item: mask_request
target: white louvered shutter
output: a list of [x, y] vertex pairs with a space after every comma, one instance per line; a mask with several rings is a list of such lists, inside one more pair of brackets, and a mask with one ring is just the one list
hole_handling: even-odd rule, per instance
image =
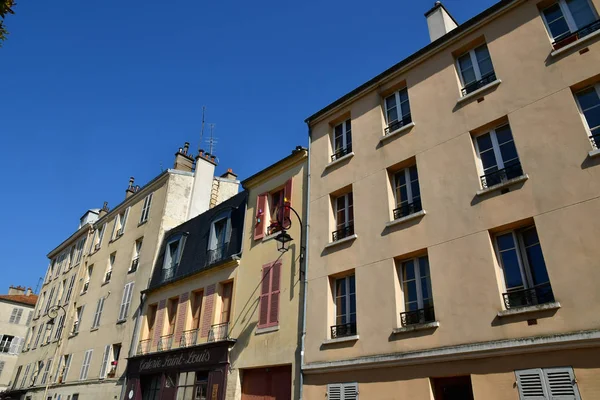
[[120, 216], [118, 214], [114, 219], [113, 230], [111, 236], [111, 240], [114, 240], [116, 237], [116, 233], [118, 228], [117, 228], [119, 220], [120, 220]]
[[0, 361], [0, 375], [1, 377], [4, 368], [5, 362], [6, 361]]
[[356, 383], [346, 383], [342, 385], [342, 399], [345, 400], [358, 400], [358, 384]]
[[128, 217], [129, 212], [131, 207], [128, 207], [125, 211], [125, 212], [121, 221], [121, 233], [123, 233], [125, 232], [125, 228]]
[[327, 389], [327, 399], [330, 400], [343, 400], [342, 393], [342, 385], [340, 384], [328, 384]]
[[27, 383], [27, 378], [30, 370], [31, 364], [27, 364], [23, 377], [21, 381], [20, 386], [21, 388], [25, 387], [26, 381]]
[[106, 378], [107, 368], [108, 366], [109, 356], [111, 349], [111, 345], [106, 345], [104, 351], [101, 368], [100, 373], [100, 379], [102, 379]]
[[15, 323], [15, 324], [19, 324], [20, 323], [23, 312], [23, 309], [21, 308], [19, 308], [17, 312]]
[[18, 311], [18, 307], [17, 309], [16, 307], [12, 309], [11, 315], [9, 319], [9, 323], [13, 324], [17, 322], [15, 322]]
[[26, 338], [19, 337], [19, 343], [16, 350], [16, 354], [20, 354], [21, 353], [25, 343]]
[[33, 311], [29, 311], [29, 312], [26, 324], [27, 325], [29, 326], [32, 320], [33, 315]]
[[98, 300], [97, 306], [94, 317], [92, 328], [96, 328], [99, 327], [100, 323], [101, 315], [103, 310], [103, 306], [105, 299], [106, 298], [102, 297]]
[[16, 354], [19, 342], [19, 338], [14, 336], [9, 347], [8, 353], [11, 354]]
[[68, 374], [72, 359], [72, 355], [71, 354], [67, 356], [65, 363], [64, 370], [62, 373], [62, 382], [65, 382], [67, 379]]
[[93, 350], [87, 350], [85, 353], [80, 373], [80, 378], [78, 379], [83, 380], [87, 379], [89, 368], [90, 363], [92, 358]]
[[548, 394], [546, 388], [543, 377], [542, 369], [529, 369], [527, 370], [523, 370], [515, 371], [520, 400], [549, 400]]
[[581, 400], [572, 367], [564, 367], [562, 368], [547, 368], [543, 370], [549, 395], [549, 400]]
[[119, 320], [123, 320], [126, 319], [131, 301], [133, 293], [133, 286], [134, 284], [135, 283], [131, 282], [125, 285], [121, 304], [119, 314]]

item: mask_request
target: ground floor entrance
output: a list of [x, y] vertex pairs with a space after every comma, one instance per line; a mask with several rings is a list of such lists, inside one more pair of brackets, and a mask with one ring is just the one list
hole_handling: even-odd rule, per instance
[[269, 367], [265, 368], [245, 369], [242, 373], [242, 400], [291, 400], [292, 392], [292, 365], [287, 366]]

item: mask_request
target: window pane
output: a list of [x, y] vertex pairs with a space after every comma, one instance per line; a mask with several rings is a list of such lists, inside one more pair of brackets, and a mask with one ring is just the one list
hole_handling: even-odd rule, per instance
[[427, 299], [431, 297], [430, 294], [430, 288], [429, 277], [425, 277], [421, 279], [421, 285], [422, 295], [423, 299]]
[[600, 104], [600, 100], [596, 91], [593, 87], [584, 90], [578, 93], [577, 92], [577, 97], [582, 110], [586, 110], [592, 107], [596, 106]]
[[476, 80], [476, 78], [471, 59], [470, 54], [466, 54], [459, 58], [458, 61], [460, 69], [461, 74], [463, 79], [463, 83], [466, 85]]
[[410, 180], [413, 181], [418, 179], [418, 174], [416, 166], [411, 166], [409, 169]]
[[493, 66], [487, 46], [483, 45], [475, 49], [475, 53], [478, 63], [481, 75], [483, 77], [494, 71], [493, 70]]
[[570, 32], [569, 28], [564, 17], [561, 9], [558, 3], [557, 3], [542, 11], [545, 17], [552, 37], [555, 38]]
[[491, 172], [496, 169], [497, 165], [497, 163], [495, 155], [493, 151], [492, 150], [488, 150], [486, 151], [480, 154], [480, 155], [484, 171], [485, 172]]
[[578, 29], [580, 29], [590, 24], [595, 21], [595, 16], [590, 6], [588, 0], [567, 0], [566, 2], [573, 18], [576, 24]]
[[387, 110], [389, 110], [395, 107], [396, 107], [396, 99], [395, 94], [393, 94], [385, 99], [386, 107]]
[[353, 294], [356, 292], [355, 281], [355, 276], [353, 275], [354, 276], [350, 276], [347, 278], [349, 281], [349, 293]]
[[533, 285], [537, 285], [543, 283], [549, 282], [549, 279], [544, 260], [541, 248], [539, 244], [526, 248], [527, 257], [531, 272], [533, 281]]
[[397, 108], [393, 107], [395, 108], [389, 109], [387, 111], [387, 120], [388, 124], [398, 120], [398, 115]]
[[338, 279], [336, 282], [336, 296], [338, 297], [345, 296], [346, 294], [346, 288], [345, 279]]
[[411, 183], [412, 197], [412, 201], [413, 201], [418, 198], [420, 198], [420, 189], [418, 181], [415, 181]]
[[351, 314], [355, 314], [356, 312], [356, 296], [355, 294], [351, 294], [349, 299], [350, 305], [350, 312]]
[[480, 153], [490, 149], [492, 149], [492, 143], [491, 138], [489, 133], [487, 133], [476, 138], [478, 147]]
[[412, 280], [413, 281], [405, 282], [404, 287], [405, 302], [416, 302], [417, 300], [417, 296], [416, 281]]
[[523, 287], [523, 283], [518, 261], [516, 249], [512, 249], [501, 253], [501, 259], [505, 277], [507, 289], [519, 288]]
[[398, 197], [399, 203], [407, 202], [408, 200], [408, 196], [407, 187], [405, 186], [401, 186], [398, 190], [400, 196]]
[[429, 276], [429, 266], [428, 257], [421, 257], [420, 259], [419, 257], [420, 276], [423, 277]]
[[415, 261], [411, 260], [406, 262], [403, 265], [403, 281], [405, 282], [409, 280], [413, 280], [415, 279], [414, 266], [414, 262]]
[[524, 245], [527, 247], [538, 244], [539, 242], [539, 238], [537, 232], [535, 228], [531, 228], [523, 231], [521, 233], [523, 240]]
[[515, 248], [515, 244], [514, 242], [513, 235], [510, 233], [502, 235], [496, 237], [497, 242], [499, 250], [502, 251], [510, 249]]
[[401, 171], [395, 174], [396, 185], [399, 186], [405, 185], [406, 183], [406, 178], [404, 170]]
[[513, 139], [512, 133], [509, 125], [505, 125], [501, 127], [500, 127], [495, 130], [497, 140], [500, 145], [507, 142], [512, 141]]
[[506, 164], [511, 161], [518, 159], [518, 157], [516, 149], [514, 142], [509, 142], [500, 146], [500, 150], [505, 167], [507, 166]]
[[591, 108], [585, 111], [584, 112], [585, 117], [587, 122], [590, 129], [593, 129], [599, 126], [600, 126], [600, 106], [596, 106], [598, 107]]

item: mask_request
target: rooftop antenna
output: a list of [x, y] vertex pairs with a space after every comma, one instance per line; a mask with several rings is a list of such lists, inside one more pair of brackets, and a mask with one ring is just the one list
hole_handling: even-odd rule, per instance
[[206, 140], [209, 146], [209, 152], [211, 155], [215, 153], [213, 153], [214, 148], [217, 143], [217, 141], [215, 137], [213, 136], [213, 132], [215, 125], [216, 124], [212, 123], [208, 126], [210, 126], [210, 138]]
[[39, 289], [41, 284], [43, 281], [43, 277], [40, 277], [36, 286], [34, 293], [39, 293]]
[[205, 122], [205, 106], [203, 106], [202, 109], [202, 117], [201, 128], [199, 146], [198, 151], [200, 152], [203, 138]]

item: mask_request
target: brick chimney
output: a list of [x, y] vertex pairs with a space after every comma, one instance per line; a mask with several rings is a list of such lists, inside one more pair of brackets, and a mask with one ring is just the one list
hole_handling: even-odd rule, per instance
[[9, 288], [8, 295], [24, 295], [26, 290], [25, 287], [20, 286], [16, 286], [16, 287], [11, 285]]
[[188, 219], [193, 218], [209, 209], [211, 192], [215, 168], [217, 164], [215, 156], [204, 152], [204, 150], [200, 149], [196, 159], [194, 174], [194, 179], [191, 197], [188, 212]]
[[189, 142], [185, 142], [184, 147], [179, 149], [175, 154], [174, 169], [182, 171], [191, 172], [193, 171], [194, 161], [193, 157], [189, 153]]
[[431, 42], [433, 42], [457, 27], [458, 23], [449, 13], [440, 1], [436, 1], [434, 6], [432, 9], [425, 13]]

